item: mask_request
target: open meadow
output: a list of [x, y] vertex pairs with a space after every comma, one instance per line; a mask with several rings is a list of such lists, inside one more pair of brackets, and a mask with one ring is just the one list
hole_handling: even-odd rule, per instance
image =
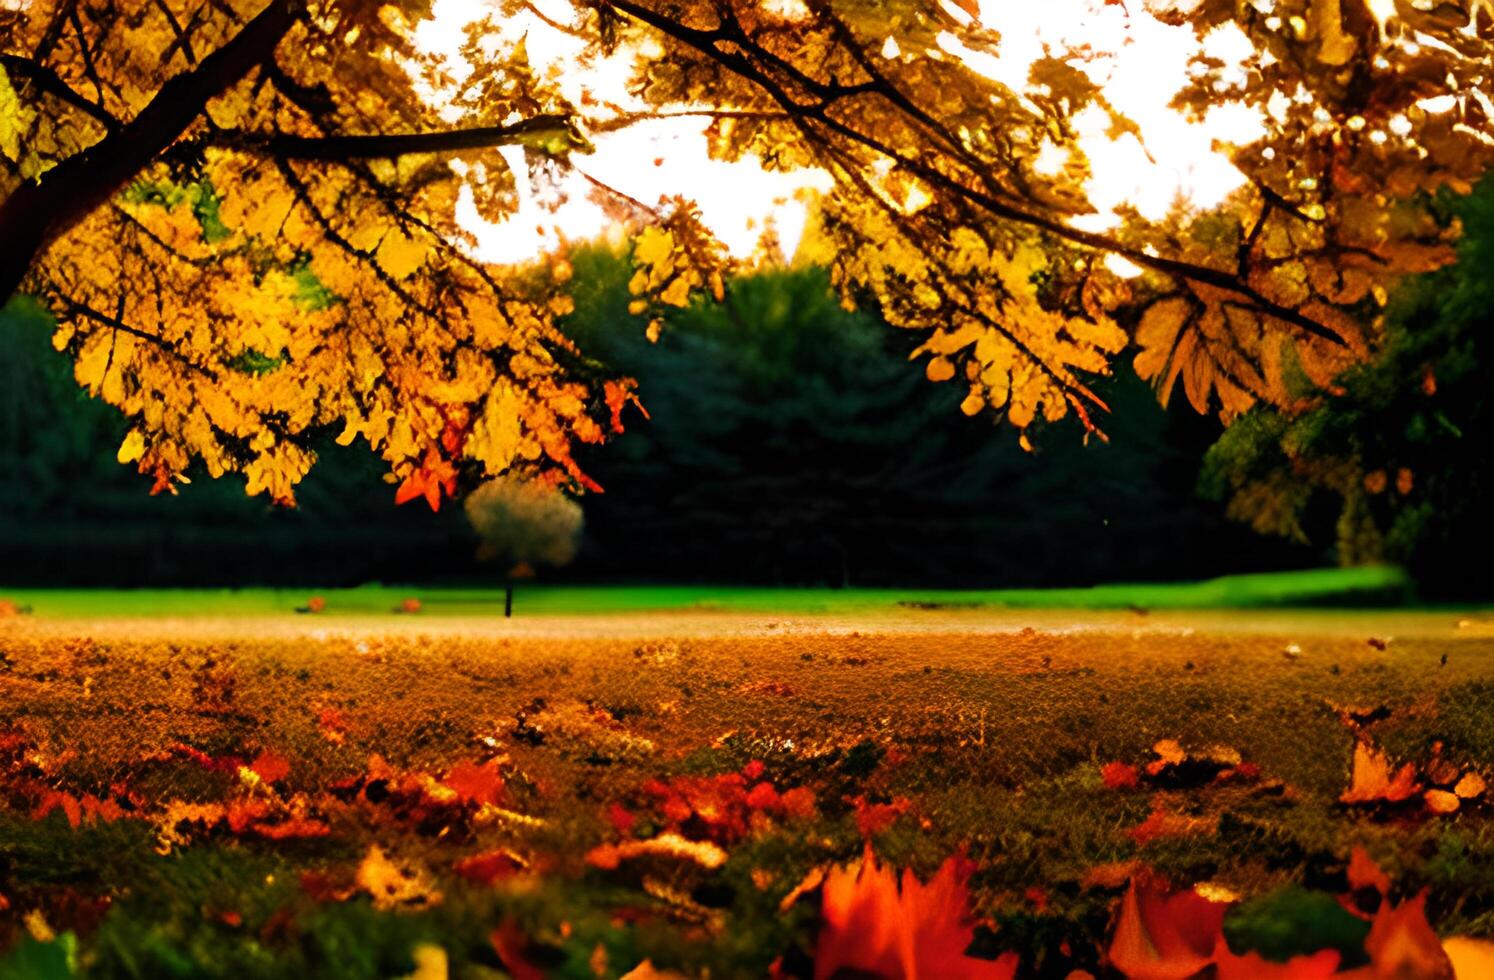
[[[867, 604], [852, 615], [701, 608], [501, 618], [442, 612], [437, 602], [416, 613], [229, 612], [215, 617], [19, 615], [0, 624], [0, 912], [3, 977], [108, 976], [654, 976], [857, 976], [911, 929], [925, 976], [1191, 975], [1225, 954], [1184, 935], [1221, 928], [1234, 961], [1348, 969], [1388, 956], [1384, 934], [1424, 891], [1426, 918], [1440, 936], [1494, 936], [1494, 815], [1482, 782], [1494, 769], [1494, 617], [1475, 612], [1024, 610]], [[1415, 922], [1396, 935], [1394, 956], [1428, 956]], [[877, 902], [903, 903], [903, 914], [868, 918]], [[917, 876], [893, 888], [894, 868]]]

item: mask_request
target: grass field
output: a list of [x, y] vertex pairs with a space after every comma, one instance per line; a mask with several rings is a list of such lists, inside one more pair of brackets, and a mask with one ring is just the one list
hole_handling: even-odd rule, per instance
[[1111, 939], [1129, 882], [1203, 885], [1222, 904], [1231, 950], [1285, 958], [1332, 946], [1346, 967], [1364, 960], [1370, 917], [1353, 915], [1330, 896], [1354, 891], [1351, 850], [1361, 846], [1394, 882], [1382, 909], [1427, 889], [1427, 915], [1441, 934], [1494, 937], [1494, 812], [1468, 780], [1494, 776], [1494, 632], [1485, 615], [1140, 611], [1049, 613], [905, 606], [906, 594], [809, 595], [753, 607], [765, 594], [714, 592], [731, 614], [685, 611], [706, 594], [658, 591], [534, 593], [555, 601], [552, 627], [506, 635], [488, 611], [427, 595], [422, 615], [381, 618], [404, 589], [330, 593], [323, 616], [295, 616], [271, 593], [235, 593], [194, 626], [158, 594], [24, 594], [37, 613], [0, 624], [0, 977], [620, 977], [646, 961], [677, 976], [819, 978], [838, 949], [825, 870], [852, 866], [868, 846], [888, 865], [926, 878], [959, 855], [973, 924], [957, 934], [979, 971], [926, 969], [924, 976], [1010, 976], [988, 971], [1020, 962], [1024, 976], [1125, 975]]
[[[846, 614], [924, 606], [1030, 609], [1149, 609], [1268, 608], [1298, 606], [1395, 606], [1409, 601], [1412, 589], [1403, 572], [1386, 566], [1233, 576], [1191, 583], [1116, 584], [1072, 589], [988, 590], [792, 589], [696, 586], [592, 587], [521, 585], [516, 606], [523, 616], [559, 616], [637, 612], [694, 611], [748, 612], [787, 615]], [[502, 614], [502, 590], [372, 585], [354, 589], [318, 590], [0, 590], [0, 595], [32, 610], [37, 617], [192, 616], [252, 616], [293, 612], [315, 594], [324, 597], [328, 616], [381, 614], [398, 608], [405, 598], [419, 597], [424, 614], [471, 616]]]

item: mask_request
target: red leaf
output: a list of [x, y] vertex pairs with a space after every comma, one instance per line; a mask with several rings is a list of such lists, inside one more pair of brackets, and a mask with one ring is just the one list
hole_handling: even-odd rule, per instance
[[1012, 980], [1018, 965], [1016, 954], [1006, 953], [993, 962], [965, 955], [975, 932], [970, 919], [966, 863], [951, 856], [925, 886], [908, 870], [903, 873], [901, 883], [893, 870], [879, 865], [869, 850], [857, 869], [834, 868], [827, 874], [822, 893], [822, 920], [816, 943], [815, 978], [823, 980], [844, 971], [844, 975], [914, 978], [958, 977], [973, 980]]
[[324, 837], [330, 835], [330, 827], [323, 821], [301, 817], [293, 817], [281, 822], [272, 824], [257, 823], [251, 828], [254, 833], [268, 840], [309, 839]]
[[1112, 790], [1134, 789], [1139, 785], [1139, 771], [1135, 766], [1117, 761], [1105, 764], [1101, 769], [1102, 780], [1105, 787]]
[[606, 815], [609, 822], [620, 836], [629, 836], [636, 822], [636, 816], [615, 801], [608, 806]]
[[864, 797], [856, 797], [851, 800], [855, 808], [855, 817], [858, 829], [864, 839], [868, 839], [890, 828], [900, 816], [908, 812], [911, 807], [911, 801], [903, 797], [897, 798], [888, 803], [882, 804], [868, 803]]
[[1253, 951], [1238, 957], [1231, 953], [1221, 936], [1215, 955], [1216, 980], [1325, 980], [1336, 974], [1341, 955], [1335, 950], [1322, 950], [1310, 955], [1299, 955], [1283, 963], [1272, 962]]
[[491, 932], [489, 938], [504, 967], [514, 980], [545, 980], [544, 971], [530, 962], [528, 955], [530, 943], [528, 938], [516, 924], [511, 921], [507, 921]]
[[497, 764], [490, 762], [484, 764], [462, 763], [455, 766], [449, 771], [443, 782], [450, 789], [456, 793], [462, 802], [497, 805], [501, 800], [504, 787], [504, 780]]
[[1359, 845], [1355, 845], [1352, 850], [1347, 875], [1350, 890], [1355, 892], [1365, 888], [1370, 888], [1376, 891], [1383, 897], [1389, 894], [1391, 887], [1390, 879]]
[[248, 767], [267, 783], [275, 783], [287, 777], [291, 770], [291, 764], [287, 758], [271, 750], [263, 750]]
[[32, 817], [37, 820], [43, 819], [55, 809], [61, 808], [71, 827], [75, 828], [79, 826], [81, 819], [81, 809], [79, 801], [69, 793], [52, 789], [42, 796], [38, 806], [33, 812]]
[[456, 874], [476, 884], [490, 885], [497, 881], [511, 876], [523, 870], [523, 866], [507, 851], [497, 850], [465, 858], [455, 863], [453, 869]]

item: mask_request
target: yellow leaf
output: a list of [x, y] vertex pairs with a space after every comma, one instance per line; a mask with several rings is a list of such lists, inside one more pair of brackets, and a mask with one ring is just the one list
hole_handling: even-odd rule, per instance
[[1172, 355], [1179, 331], [1190, 313], [1190, 303], [1182, 297], [1170, 297], [1154, 303], [1147, 309], [1136, 331], [1135, 340], [1141, 350], [1135, 358], [1134, 367], [1138, 375], [1145, 380], [1156, 381], [1165, 369]]
[[926, 375], [930, 381], [939, 382], [947, 381], [954, 377], [955, 369], [951, 361], [943, 357], [937, 357], [930, 359], [926, 367]]
[[0, 67], [0, 152], [13, 161], [19, 160], [22, 147], [22, 140], [31, 125], [35, 115], [34, 111], [22, 105], [4, 69]]
[[379, 245], [376, 257], [379, 265], [394, 279], [403, 280], [420, 268], [426, 259], [428, 248], [421, 242], [411, 238], [396, 230], [390, 230]]
[[672, 233], [667, 230], [652, 226], [643, 231], [637, 238], [634, 255], [636, 261], [642, 265], [658, 266], [671, 260], [675, 245]]
[[659, 296], [660, 301], [666, 304], [678, 307], [684, 307], [688, 305], [690, 293], [690, 282], [683, 276], [677, 276]]
[[117, 452], [117, 461], [121, 464], [126, 464], [137, 461], [142, 457], [145, 445], [143, 436], [138, 429], [131, 429], [124, 439]]

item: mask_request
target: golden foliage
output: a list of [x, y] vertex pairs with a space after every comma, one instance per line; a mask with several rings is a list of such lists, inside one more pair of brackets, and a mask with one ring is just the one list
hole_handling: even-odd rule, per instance
[[[604, 99], [573, 104], [556, 72], [533, 67], [524, 43], [500, 31], [512, 1], [467, 27], [465, 77], [416, 47], [413, 28], [431, 13], [429, 0], [169, 0], [143, 5], [104, 0], [79, 17], [75, 0], [42, 0], [0, 12], [0, 293], [20, 286], [42, 297], [59, 319], [55, 343], [75, 360], [77, 381], [132, 420], [120, 457], [169, 490], [195, 461], [211, 475], [244, 473], [249, 490], [287, 503], [314, 459], [308, 441], [326, 429], [365, 443], [388, 463], [401, 498], [430, 501], [511, 468], [586, 487], [571, 447], [605, 439], [632, 392], [581, 358], [556, 323], [570, 308], [563, 259], [551, 274], [479, 263], [456, 214], [465, 194], [489, 221], [515, 213], [517, 180], [564, 173], [588, 137], [628, 122]], [[1280, 0], [1267, 18], [1248, 5], [1209, 2], [1144, 14], [1188, 23], [1201, 37], [1229, 25], [1257, 48], [1240, 76], [1201, 54], [1177, 104], [1199, 115], [1223, 99], [1261, 111], [1266, 138], [1228, 151], [1247, 181], [1223, 206], [1204, 214], [1181, 204], [1160, 221], [1132, 212], [1110, 233], [1086, 231], [1088, 163], [1074, 145], [1076, 115], [1098, 109], [1116, 132], [1143, 135], [1084, 70], [1089, 52], [1054, 50], [1032, 66], [1032, 87], [1016, 92], [949, 51], [1000, 56], [1003, 40], [968, 14], [927, 0], [766, 5], [750, 0], [578, 0], [566, 29], [587, 41], [586, 58], [619, 51], [633, 58], [632, 93], [654, 111], [715, 114], [706, 135], [713, 156], [829, 173], [808, 251], [830, 257], [846, 303], [872, 302], [895, 327], [923, 332], [928, 377], [968, 386], [963, 412], [1000, 411], [1018, 428], [1106, 408], [1086, 384], [1134, 343], [1136, 368], [1168, 398], [1180, 382], [1193, 407], [1232, 418], [1258, 400], [1292, 404], [1282, 365], [1292, 363], [1320, 388], [1373, 345], [1387, 288], [1399, 276], [1448, 262], [1457, 229], [1434, 204], [1437, 190], [1466, 191], [1490, 158], [1490, 9], [1424, 12], [1402, 4], [1382, 23], [1357, 2]], [[669, 310], [722, 291], [727, 259], [689, 200], [651, 206], [613, 194], [608, 205], [633, 223], [634, 308], [656, 340]], [[534, 166], [517, 175], [497, 147], [519, 147]], [[1070, 157], [1056, 172], [1035, 163], [1051, 145]]]

